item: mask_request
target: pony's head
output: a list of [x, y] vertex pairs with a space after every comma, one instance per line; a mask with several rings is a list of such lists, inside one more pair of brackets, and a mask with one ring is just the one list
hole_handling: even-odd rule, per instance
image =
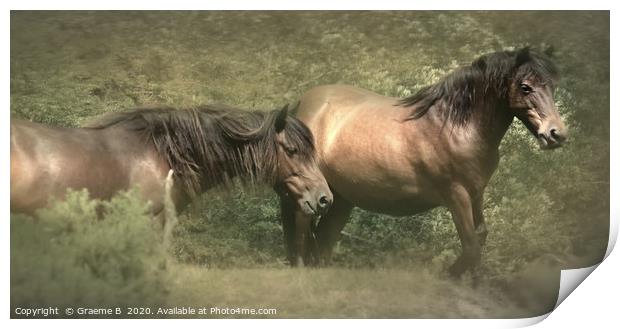
[[555, 66], [547, 56], [532, 52], [527, 47], [515, 52], [514, 57], [515, 64], [512, 77], [509, 81], [508, 88], [508, 106], [515, 116], [521, 120], [529, 130], [538, 140], [542, 149], [551, 149], [561, 146], [567, 138], [567, 129], [561, 118], [554, 101], [554, 91], [557, 72]]
[[319, 169], [315, 151], [313, 135], [306, 125], [299, 120], [288, 115], [288, 106], [284, 106], [277, 115], [275, 119], [277, 166], [276, 188], [289, 195], [297, 204], [300, 210], [307, 215], [318, 217], [326, 212], [332, 204], [333, 196], [323, 175]]

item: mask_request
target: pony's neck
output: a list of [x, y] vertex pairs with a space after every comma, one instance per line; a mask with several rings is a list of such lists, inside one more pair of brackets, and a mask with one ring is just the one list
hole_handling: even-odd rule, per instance
[[275, 162], [269, 157], [274, 156], [275, 152], [271, 149], [270, 141], [266, 141], [267, 136], [252, 136], [252, 138], [242, 141], [235, 141], [230, 144], [228, 152], [219, 159], [216, 163], [212, 163], [208, 166], [202, 166], [206, 170], [211, 170], [215, 167], [219, 168], [223, 174], [220, 180], [214, 180], [212, 175], [204, 171], [201, 187], [202, 192], [219, 185], [224, 185], [224, 187], [228, 187], [232, 185], [233, 179], [237, 178], [244, 185], [249, 186], [261, 184], [272, 184], [275, 176]]
[[481, 95], [475, 101], [473, 105], [476, 109], [473, 113], [471, 120], [469, 123], [470, 129], [475, 130], [483, 143], [485, 150], [496, 153], [501, 142], [512, 122], [514, 117], [507, 105], [507, 101], [500, 95], [494, 94], [492, 95]]

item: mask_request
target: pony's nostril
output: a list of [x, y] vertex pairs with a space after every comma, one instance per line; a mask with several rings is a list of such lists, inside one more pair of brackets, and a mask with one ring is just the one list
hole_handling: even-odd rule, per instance
[[551, 137], [557, 141], [560, 142], [564, 140], [565, 138], [565, 136], [560, 133], [557, 129], [551, 129], [550, 132]]
[[555, 129], [551, 129], [550, 131], [550, 135], [554, 138], [558, 137], [557, 130]]
[[324, 195], [320, 197], [318, 201], [319, 201], [319, 205], [321, 208], [325, 208], [329, 206], [330, 202], [326, 195]]

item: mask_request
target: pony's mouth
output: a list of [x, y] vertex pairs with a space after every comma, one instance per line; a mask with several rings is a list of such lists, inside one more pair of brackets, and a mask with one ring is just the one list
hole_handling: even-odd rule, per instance
[[305, 201], [305, 203], [304, 212], [308, 215], [310, 215], [314, 216], [318, 218], [320, 215], [319, 211], [314, 208], [309, 201]]
[[539, 136], [538, 139], [539, 144], [541, 149], [545, 150], [549, 150], [557, 148], [562, 146], [562, 142], [555, 139], [553, 137]]

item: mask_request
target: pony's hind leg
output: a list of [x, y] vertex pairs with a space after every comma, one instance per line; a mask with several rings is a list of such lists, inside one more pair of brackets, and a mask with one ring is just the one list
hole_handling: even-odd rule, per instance
[[481, 257], [481, 246], [478, 240], [478, 236], [475, 231], [472, 201], [469, 194], [465, 188], [460, 185], [456, 185], [451, 190], [450, 200], [448, 205], [462, 245], [462, 253], [453, 265], [449, 269], [450, 274], [454, 277], [460, 277], [465, 271], [473, 268], [479, 264]]
[[315, 232], [318, 250], [319, 264], [327, 266], [331, 263], [331, 257], [334, 246], [341, 236], [341, 232], [346, 224], [349, 218], [354, 205], [340, 197], [337, 193], [333, 192], [334, 196], [334, 200], [332, 205], [326, 215], [321, 218]]

